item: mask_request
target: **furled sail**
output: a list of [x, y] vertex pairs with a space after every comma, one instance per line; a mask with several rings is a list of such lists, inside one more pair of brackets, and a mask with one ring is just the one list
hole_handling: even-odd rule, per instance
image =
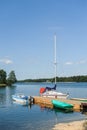
[[52, 87], [46, 87], [46, 90], [50, 91], [51, 90], [56, 90], [56, 83], [55, 86], [51, 88]]

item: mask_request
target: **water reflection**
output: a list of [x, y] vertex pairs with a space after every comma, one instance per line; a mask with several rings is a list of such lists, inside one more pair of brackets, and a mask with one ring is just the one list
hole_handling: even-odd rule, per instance
[[47, 107], [43, 104], [35, 104], [39, 106], [41, 111], [54, 112], [55, 114], [60, 113], [72, 113], [74, 111], [72, 110], [68, 109], [70, 110], [65, 109], [61, 109], [57, 108]]
[[6, 106], [10, 105], [12, 100], [11, 101], [11, 97], [14, 93], [15, 95], [16, 90], [16, 86], [8, 86], [4, 87], [0, 87], [0, 107]]
[[[12, 95], [13, 95], [17, 93], [22, 93], [25, 95], [37, 96], [39, 92], [40, 87], [44, 85], [45, 84], [39, 83], [33, 83], [29, 84], [30, 83], [26, 84], [17, 84], [14, 86], [0, 87], [0, 128], [4, 129], [5, 130], [15, 130], [15, 128], [18, 130], [45, 130], [51, 130], [54, 124], [62, 122], [74, 121], [75, 120], [85, 119], [85, 115], [80, 113], [81, 112], [70, 112], [68, 113], [64, 111], [62, 111], [58, 109], [49, 108], [45, 107], [42, 105], [35, 104], [31, 104], [26, 106], [27, 105], [21, 105], [14, 103], [13, 104]], [[83, 98], [86, 94], [87, 96], [87, 83], [82, 86], [82, 88], [80, 84], [77, 84], [73, 83], [67, 84], [63, 83], [61, 84], [60, 82], [58, 89], [58, 91], [66, 92], [68, 89], [68, 93], [69, 91], [71, 97], [81, 97]], [[62, 85], [62, 87], [60, 86]], [[78, 92], [78, 96], [77, 94]], [[79, 86], [80, 85], [80, 88]]]
[[6, 103], [6, 86], [5, 88], [1, 87], [0, 88], [0, 105], [5, 105]]

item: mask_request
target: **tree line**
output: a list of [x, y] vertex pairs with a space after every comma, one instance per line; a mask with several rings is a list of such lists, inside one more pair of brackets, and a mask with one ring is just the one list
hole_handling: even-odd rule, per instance
[[[56, 77], [56, 81], [59, 82], [87, 82], [87, 75], [85, 76], [78, 76], [64, 77]], [[55, 78], [44, 78], [42, 79], [28, 79], [22, 80], [19, 82], [54, 82], [55, 80]]]
[[0, 71], [0, 86], [12, 85], [13, 83], [17, 82], [16, 76], [14, 71], [12, 70], [8, 75], [8, 77], [6, 71], [2, 69]]
[[[0, 71], [0, 86], [12, 85], [13, 84], [16, 82], [54, 82], [55, 80], [54, 76], [53, 78], [45, 78], [41, 79], [43, 78], [39, 79], [27, 79], [18, 81], [16, 77], [15, 72], [13, 70], [7, 75], [6, 71], [2, 69]], [[80, 75], [78, 76], [64, 77], [56, 77], [56, 81], [59, 82], [87, 82], [87, 75], [83, 76], [84, 75]]]

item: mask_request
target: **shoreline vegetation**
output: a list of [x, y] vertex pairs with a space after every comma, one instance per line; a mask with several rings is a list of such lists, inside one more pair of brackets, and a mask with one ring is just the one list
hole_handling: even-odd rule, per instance
[[8, 85], [6, 84], [0, 84], [0, 87], [6, 87]]
[[[78, 76], [64, 77], [56, 77], [56, 80], [58, 82], [87, 82], [87, 75], [83, 76]], [[55, 79], [55, 78], [42, 78], [40, 79], [28, 79], [22, 80], [18, 80], [18, 82], [49, 82], [53, 83]]]
[[4, 87], [8, 85], [10, 86], [16, 82], [17, 82], [16, 76], [14, 71], [12, 70], [8, 75], [8, 77], [6, 71], [2, 69], [0, 71], [0, 87]]
[[[7, 75], [6, 71], [2, 69], [0, 71], [0, 87], [3, 87], [8, 85], [12, 86], [11, 85], [17, 82], [43, 82], [50, 83], [54, 83], [55, 79], [55, 77], [51, 78], [43, 78], [35, 79], [31, 79], [17, 80], [15, 73], [13, 70]], [[76, 76], [64, 77], [56, 77], [56, 82], [87, 82], [87, 75], [80, 75]]]
[[87, 120], [83, 120], [79, 121], [75, 121], [67, 123], [60, 123], [55, 125], [53, 129], [54, 130], [68, 130], [66, 129], [73, 130], [87, 130]]

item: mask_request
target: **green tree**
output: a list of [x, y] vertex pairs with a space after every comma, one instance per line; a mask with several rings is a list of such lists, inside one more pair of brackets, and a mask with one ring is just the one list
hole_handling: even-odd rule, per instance
[[10, 85], [15, 83], [16, 82], [17, 82], [16, 76], [14, 71], [11, 71], [8, 76], [7, 80], [7, 84]]
[[6, 84], [6, 76], [7, 76], [6, 72], [2, 69], [1, 71], [0, 69], [0, 84]]

